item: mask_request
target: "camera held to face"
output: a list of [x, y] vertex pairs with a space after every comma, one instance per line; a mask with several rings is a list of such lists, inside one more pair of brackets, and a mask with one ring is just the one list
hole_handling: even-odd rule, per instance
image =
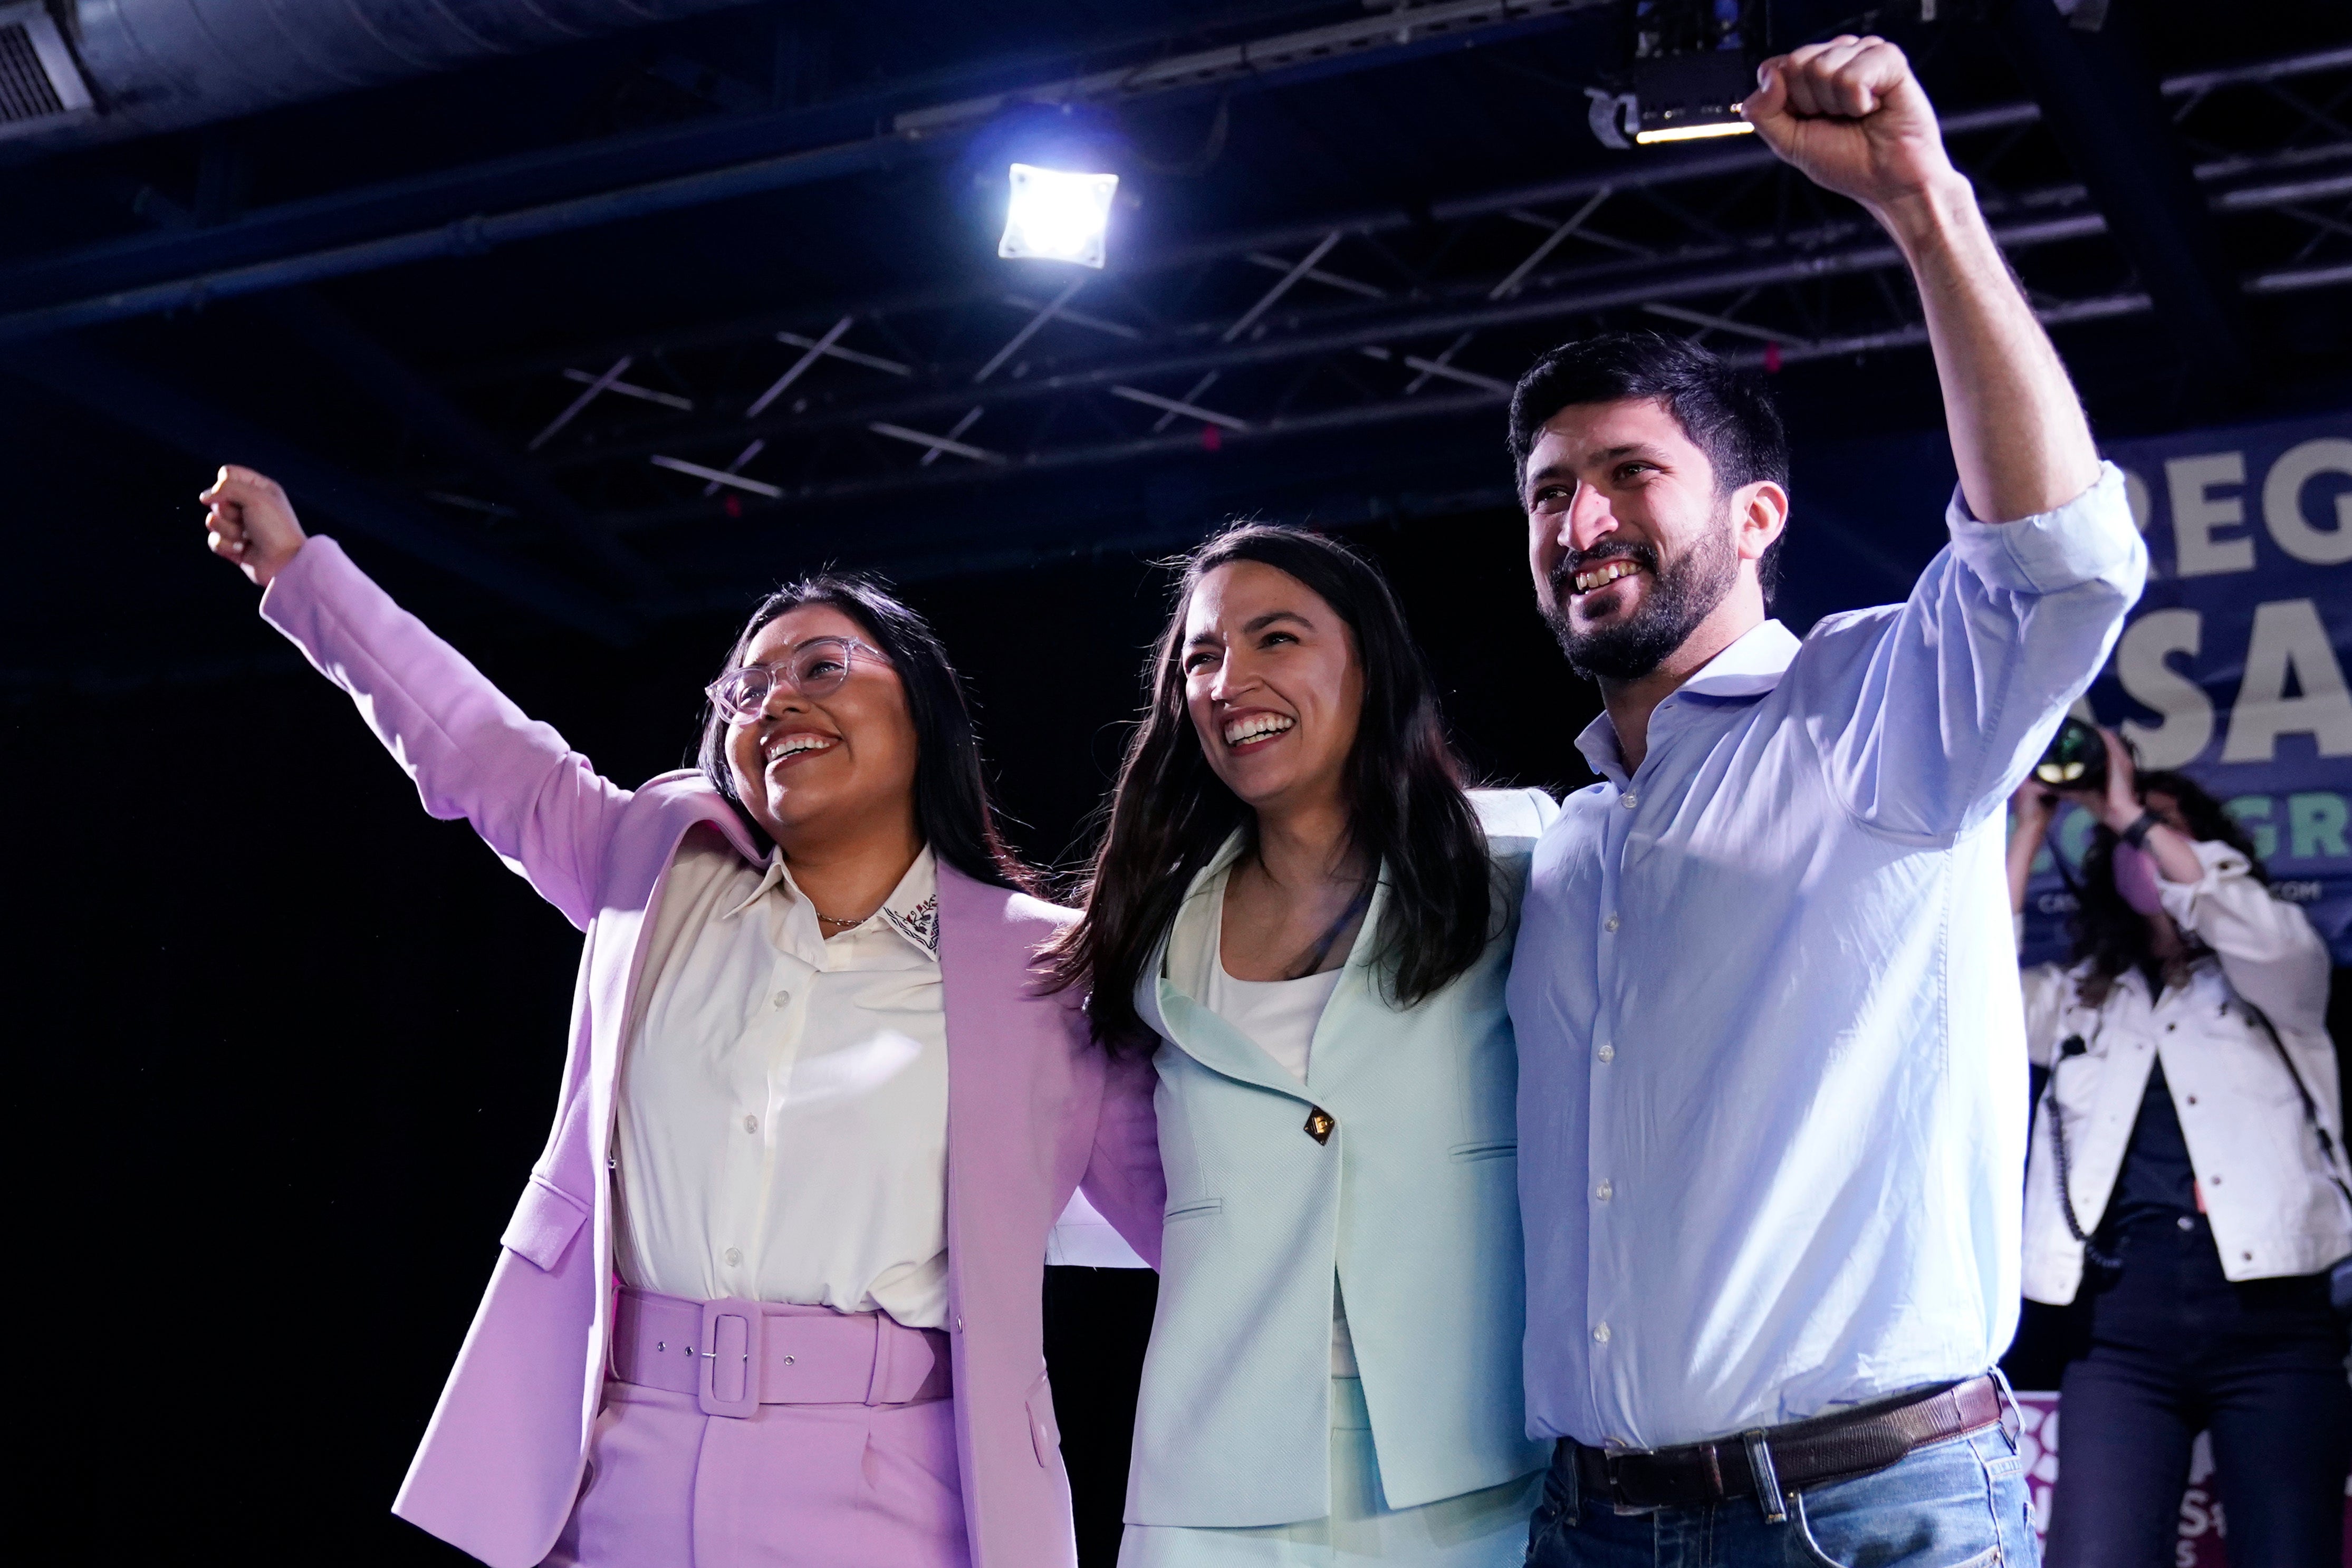
[[2065, 719], [2032, 770], [2034, 779], [2053, 789], [2097, 792], [2105, 789], [2107, 759], [2104, 739], [2094, 727], [2071, 715]]

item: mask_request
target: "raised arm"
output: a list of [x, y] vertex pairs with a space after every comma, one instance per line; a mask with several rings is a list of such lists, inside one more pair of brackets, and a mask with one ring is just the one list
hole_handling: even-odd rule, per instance
[[2013, 915], [2023, 915], [2032, 864], [2043, 844], [2055, 810], [2056, 798], [2031, 775], [2011, 796], [2012, 820], [2006, 854], [2006, 870]]
[[2147, 817], [2140, 841], [2158, 871], [2157, 892], [2164, 910], [2181, 930], [2216, 953], [2233, 989], [2286, 1030], [2324, 1037], [2330, 967], [2326, 945], [2301, 910], [2274, 897], [2254, 873], [2250, 857], [2226, 842], [2195, 840], [2150, 813], [2139, 789], [2132, 754], [2116, 731], [2101, 727], [2107, 759], [2105, 790], [2074, 797], [2114, 833], [2124, 836]]
[[281, 487], [254, 470], [227, 465], [200, 498], [207, 504], [208, 546], [263, 588], [262, 616], [302, 648], [313, 665], [352, 695], [368, 723], [414, 781], [427, 811], [438, 818], [465, 817], [508, 863], [583, 929], [594, 913], [605, 845], [628, 794], [600, 777], [551, 727], [530, 719], [464, 658], [393, 601], [328, 538], [308, 538]]
[[1815, 699], [1829, 771], [1858, 818], [1892, 831], [1937, 840], [1971, 828], [2000, 809], [2065, 710], [2100, 668], [2145, 578], [2145, 550], [2129, 517], [2120, 474], [2101, 464], [2064, 370], [2009, 273], [1966, 183], [1946, 156], [1932, 109], [1900, 50], [1879, 39], [1844, 37], [1767, 61], [1742, 111], [1778, 154], [1811, 179], [1864, 204], [1895, 238], [1910, 263], [1926, 311], [1961, 484], [1948, 518], [1953, 544], [1931, 564], [1900, 613], [1828, 618], [1807, 644], [1830, 687]]
[[2049, 512], [2086, 491], [2099, 476], [2097, 454], [2070, 379], [1998, 250], [1968, 182], [1948, 160], [1932, 107], [1900, 50], [1882, 38], [1843, 36], [1765, 62], [1743, 113], [1775, 152], [1821, 185], [1853, 198], [1873, 214], [1903, 250], [1917, 286], [1937, 370], [1963, 496], [1976, 519], [2002, 523]]

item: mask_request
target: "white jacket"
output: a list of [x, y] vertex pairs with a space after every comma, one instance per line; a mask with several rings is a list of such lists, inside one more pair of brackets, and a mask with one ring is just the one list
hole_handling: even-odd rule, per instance
[[[2081, 1002], [2078, 988], [2088, 966], [2029, 967], [2022, 976], [2031, 1059], [2044, 1068], [2060, 1059], [2060, 1041], [2079, 1034], [2088, 1050], [2065, 1060], [2036, 1115], [2027, 1173], [2022, 1291], [2029, 1299], [2059, 1305], [2074, 1300], [2084, 1260], [2058, 1207], [2052, 1122], [2063, 1115], [2074, 1212], [2084, 1229], [2095, 1232], [2116, 1185], [2153, 1063], [2160, 1059], [2227, 1278], [2235, 1281], [2317, 1273], [2352, 1252], [2352, 1209], [2333, 1178], [2343, 1174], [2337, 1065], [2325, 1023], [2330, 963], [2325, 945], [2300, 910], [2270, 895], [2240, 852], [2221, 842], [2194, 844], [2205, 874], [2194, 884], [2158, 881], [2164, 906], [2178, 925], [2213, 951], [2195, 964], [2188, 982], [2152, 1002], [2141, 974], [2126, 972], [2096, 1009]], [[2278, 1049], [2246, 1008], [2250, 1002], [2268, 1016], [2339, 1153], [2331, 1173]]]

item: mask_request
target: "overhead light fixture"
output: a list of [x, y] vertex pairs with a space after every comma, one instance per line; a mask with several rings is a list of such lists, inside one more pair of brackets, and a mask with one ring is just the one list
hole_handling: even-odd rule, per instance
[[1761, 44], [1761, 0], [1632, 0], [1628, 6], [1628, 59], [1610, 88], [1586, 89], [1591, 103], [1588, 120], [1598, 140], [1613, 148], [1663, 144], [1751, 133], [1754, 128], [1740, 116], [1741, 103], [1755, 83], [1753, 61]]
[[1742, 119], [1723, 120], [1696, 121], [1638, 131], [1634, 138], [1636, 144], [1646, 145], [1753, 133], [1755, 127]]
[[1111, 207], [1119, 179], [1116, 174], [1069, 172], [1014, 162], [1010, 167], [1010, 195], [1006, 224], [999, 249], [1000, 257], [1047, 259], [1101, 268], [1106, 263], [1106, 236]]

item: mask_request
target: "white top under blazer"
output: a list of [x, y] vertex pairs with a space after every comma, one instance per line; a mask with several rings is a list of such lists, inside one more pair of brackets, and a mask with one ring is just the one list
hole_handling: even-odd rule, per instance
[[[1314, 1032], [1343, 971], [1340, 967], [1300, 977], [1269, 981], [1245, 981], [1235, 978], [1225, 967], [1220, 910], [1219, 956], [1207, 973], [1202, 1002], [1265, 1051], [1305, 1086], [1307, 1082]], [[1344, 1293], [1335, 1282], [1330, 1369], [1333, 1376], [1358, 1377], [1359, 1374], [1346, 1320]]]
[[694, 1300], [730, 1298], [886, 1312], [906, 1326], [938, 1328], [946, 1324], [946, 1142], [948, 1077], [935, 862], [926, 848], [874, 916], [827, 941], [779, 854], [763, 865], [745, 860], [714, 832], [689, 832], [673, 862], [646, 957], [641, 1009], [622, 1061], [615, 1161], [619, 1196], [615, 1260], [626, 1283]]

